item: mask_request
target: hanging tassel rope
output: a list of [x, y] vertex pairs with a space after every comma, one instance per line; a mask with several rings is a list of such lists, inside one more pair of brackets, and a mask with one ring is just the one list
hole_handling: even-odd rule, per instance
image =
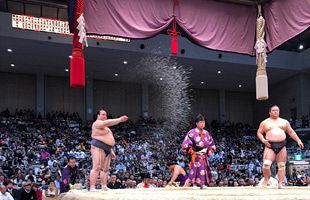
[[87, 47], [85, 24], [84, 18], [83, 16], [84, 0], [76, 0], [75, 3], [74, 12], [73, 31], [74, 29], [73, 42], [73, 46], [72, 57], [70, 63], [70, 86], [73, 87], [81, 88], [85, 87], [85, 63], [83, 51], [83, 44], [85, 43]]
[[265, 35], [265, 21], [262, 15], [261, 10], [261, 5], [258, 5], [258, 16], [256, 26], [256, 42], [255, 46], [256, 54], [257, 72], [256, 75], [256, 99], [259, 100], [267, 100], [268, 98], [268, 79], [266, 70], [266, 66], [267, 58], [266, 49], [267, 45], [264, 39]]

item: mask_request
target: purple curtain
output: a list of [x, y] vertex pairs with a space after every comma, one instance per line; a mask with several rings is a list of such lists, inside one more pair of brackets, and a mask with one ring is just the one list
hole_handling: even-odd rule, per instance
[[269, 51], [271, 51], [286, 41], [292, 38], [305, 30], [310, 27], [310, 0], [274, 0], [267, 4], [264, 8], [264, 16], [266, 20], [266, 37], [267, 47]]
[[85, 0], [84, 13], [87, 33], [103, 35], [109, 35], [120, 36], [130, 38], [147, 38], [159, 33], [161, 31], [166, 28], [173, 19], [173, 2], [168, 0]]
[[[254, 49], [256, 25], [257, 9], [254, 7], [221, 2], [210, 0], [176, 0], [175, 11], [173, 0], [85, 0], [84, 14], [86, 25], [86, 30], [88, 34], [110, 35], [132, 38], [147, 38], [159, 33], [169, 25], [175, 17], [177, 22], [188, 34], [197, 43], [202, 46], [213, 49], [240, 53], [254, 55]], [[266, 38], [269, 51], [303, 31], [310, 25], [310, 0], [273, 0], [264, 7], [264, 16], [266, 20]]]
[[178, 0], [179, 4], [177, 12], [177, 22], [188, 34], [193, 40], [202, 46], [217, 50], [229, 51], [247, 54], [254, 54], [254, 49], [257, 11], [255, 7], [238, 5], [234, 4], [214, 1], [198, 0], [193, 1], [183, 0]]

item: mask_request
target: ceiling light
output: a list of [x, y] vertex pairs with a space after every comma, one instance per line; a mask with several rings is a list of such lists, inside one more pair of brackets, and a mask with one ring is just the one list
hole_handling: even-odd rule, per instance
[[238, 87], [241, 88], [242, 86], [240, 83]]
[[117, 77], [119, 75], [116, 73], [113, 75]]
[[72, 55], [70, 55], [69, 57], [71, 60], [72, 56]]
[[8, 52], [12, 52], [12, 49], [7, 49]]
[[67, 72], [69, 72], [69, 69], [67, 68], [64, 70]]
[[173, 69], [176, 69], [178, 67], [174, 66], [173, 65]]
[[162, 81], [164, 79], [162, 78], [158, 79]]
[[219, 74], [221, 74], [221, 71], [216, 72]]
[[302, 50], [304, 47], [301, 43], [299, 46], [299, 50]]
[[15, 67], [15, 64], [10, 64], [11, 67]]
[[204, 84], [203, 80], [201, 83], [202, 84]]
[[124, 64], [126, 65], [128, 62], [127, 61], [123, 61]]

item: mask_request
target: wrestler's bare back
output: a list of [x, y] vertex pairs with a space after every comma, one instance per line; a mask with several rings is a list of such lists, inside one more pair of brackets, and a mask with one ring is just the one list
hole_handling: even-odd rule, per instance
[[107, 127], [103, 127], [103, 128], [99, 126], [102, 122], [102, 120], [97, 120], [93, 123], [92, 128], [92, 135], [91, 137], [100, 141], [108, 145], [113, 146], [115, 145], [115, 140], [112, 131]]
[[284, 141], [286, 138], [285, 130], [287, 130], [288, 121], [279, 117], [276, 119], [269, 118], [265, 119], [262, 123], [263, 127], [263, 132], [267, 133], [266, 134], [266, 138], [268, 141], [277, 142]]

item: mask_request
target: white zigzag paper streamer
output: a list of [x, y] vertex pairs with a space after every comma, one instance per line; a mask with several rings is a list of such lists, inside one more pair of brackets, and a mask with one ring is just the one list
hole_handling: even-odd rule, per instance
[[256, 52], [256, 56], [258, 59], [258, 54], [261, 53], [262, 53], [262, 54], [264, 58], [265, 63], [267, 63], [267, 58], [266, 49], [267, 45], [265, 41], [263, 40], [265, 39], [259, 39], [261, 40], [257, 40], [255, 46]]
[[83, 44], [84, 41], [86, 47], [88, 47], [88, 45], [86, 37], [85, 22], [83, 15], [82, 13], [79, 18], [77, 20], [78, 24], [77, 28], [79, 31], [78, 36], [79, 34], [79, 42]]

